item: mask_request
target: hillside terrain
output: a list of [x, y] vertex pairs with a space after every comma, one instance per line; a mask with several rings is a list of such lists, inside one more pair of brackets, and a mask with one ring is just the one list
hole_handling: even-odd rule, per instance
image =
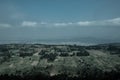
[[120, 76], [119, 78], [120, 72], [120, 45], [118, 44], [113, 43], [111, 44], [103, 44], [91, 46], [87, 46], [69, 45], [55, 45], [35, 44], [1, 44], [0, 47], [0, 80], [13, 80], [17, 79], [22, 80], [38, 80], [42, 78], [42, 79], [47, 80], [79, 80], [77, 79], [86, 80], [120, 80]]

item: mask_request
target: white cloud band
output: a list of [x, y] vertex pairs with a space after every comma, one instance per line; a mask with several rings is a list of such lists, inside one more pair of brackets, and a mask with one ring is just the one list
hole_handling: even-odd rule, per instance
[[25, 27], [33, 27], [37, 26], [37, 22], [25, 21], [23, 21], [21, 25]]
[[[59, 22], [55, 23], [51, 23], [43, 22], [29, 21], [23, 21], [21, 24], [21, 26], [26, 27], [63, 27], [76, 26], [82, 26], [80, 27], [85, 26], [120, 26], [120, 17], [112, 19], [97, 21], [85, 21], [71, 22], [65, 22], [57, 23]], [[0, 27], [11, 27], [11, 25], [6, 23], [2, 24], [4, 23], [0, 23]]]

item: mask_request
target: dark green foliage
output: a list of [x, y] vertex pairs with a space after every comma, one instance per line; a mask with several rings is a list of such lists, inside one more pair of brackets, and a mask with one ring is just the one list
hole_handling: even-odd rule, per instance
[[22, 52], [18, 54], [20, 55], [19, 56], [24, 58], [24, 57], [28, 56], [32, 56], [34, 54], [32, 53]]
[[120, 50], [115, 46], [109, 45], [108, 50], [111, 51], [115, 51]]
[[0, 58], [0, 64], [4, 63], [5, 62], [9, 62], [10, 58], [11, 57], [5, 56], [4, 56]]
[[100, 50], [106, 48], [103, 46], [99, 46], [95, 45], [97, 46], [86, 46], [85, 48], [89, 50], [93, 49], [96, 50]]
[[79, 76], [69, 76], [65, 73], [60, 74], [52, 76], [47, 75], [40, 72], [32, 75], [28, 75], [30, 74], [21, 76], [19, 75], [12, 75], [14, 74], [8, 75], [9, 74], [0, 75], [0, 80], [120, 80], [120, 75], [119, 77], [120, 73], [120, 72], [113, 71], [107, 72], [103, 72], [100, 70], [96, 68], [92, 70], [85, 68], [83, 74], [79, 74]]
[[21, 57], [31, 56], [35, 53], [34, 49], [24, 48], [20, 48], [19, 55]]
[[0, 46], [0, 52], [8, 52], [9, 49], [5, 46]]
[[10, 57], [11, 59], [11, 54], [8, 52], [3, 52], [5, 53], [1, 53], [0, 56], [0, 64], [4, 62], [9, 61]]
[[120, 54], [120, 51], [110, 51], [110, 54], [113, 54], [111, 55], [116, 54]]
[[39, 55], [44, 55], [46, 52], [47, 51], [41, 50], [41, 52], [39, 52]]
[[84, 51], [80, 51], [75, 54], [78, 56], [89, 56], [89, 53], [87, 51], [83, 50]]
[[108, 49], [106, 50], [110, 51], [110, 54], [120, 54], [120, 48], [119, 48], [115, 46], [109, 45]]
[[66, 52], [61, 52], [59, 56], [65, 57], [70, 55]]
[[48, 59], [48, 61], [54, 61], [57, 55], [56, 53], [48, 53], [50, 54], [45, 54], [41, 56], [41, 59], [45, 59], [43, 58]]

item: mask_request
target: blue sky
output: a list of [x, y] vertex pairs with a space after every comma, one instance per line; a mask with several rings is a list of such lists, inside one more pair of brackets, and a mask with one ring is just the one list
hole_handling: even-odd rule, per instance
[[0, 40], [7, 40], [36, 39], [70, 39], [87, 38], [85, 37], [92, 38], [97, 38], [102, 39], [115, 40], [119, 41], [120, 39], [119, 34], [120, 36], [120, 0], [0, 0]]

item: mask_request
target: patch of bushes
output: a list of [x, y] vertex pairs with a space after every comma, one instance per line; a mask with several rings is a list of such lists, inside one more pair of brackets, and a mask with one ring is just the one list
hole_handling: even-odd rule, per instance
[[65, 57], [70, 55], [66, 52], [61, 52], [59, 56]]
[[41, 56], [41, 59], [45, 59], [44, 58], [48, 60], [49, 61], [54, 61], [56, 58], [57, 54], [55, 53], [48, 53], [50, 54], [45, 54]]
[[24, 58], [24, 57], [28, 56], [32, 56], [33, 54], [33, 53], [21, 52], [23, 53], [19, 53], [19, 56]]
[[84, 51], [80, 51], [75, 54], [78, 56], [89, 56], [89, 53], [87, 51], [83, 50]]

